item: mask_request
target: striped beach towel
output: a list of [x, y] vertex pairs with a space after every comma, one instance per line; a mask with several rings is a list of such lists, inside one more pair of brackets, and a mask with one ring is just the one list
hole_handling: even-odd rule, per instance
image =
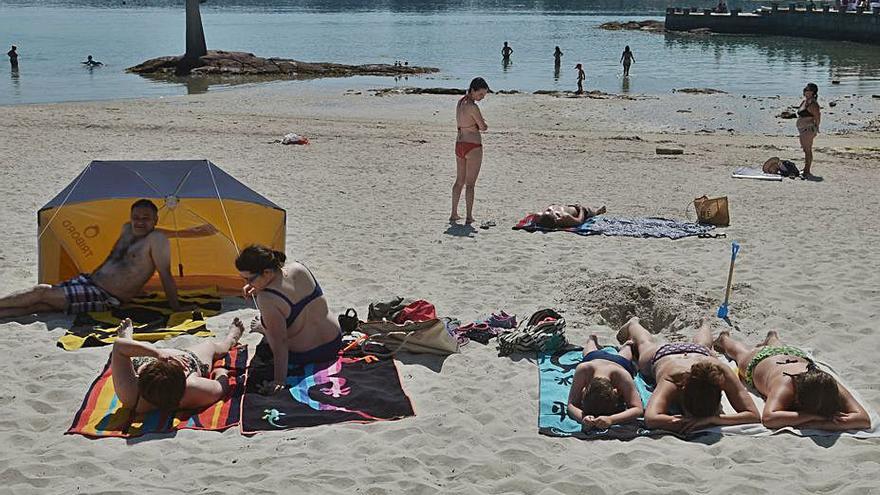
[[179, 296], [180, 303], [198, 306], [198, 312], [172, 312], [163, 293], [152, 293], [135, 299], [111, 311], [83, 313], [76, 316], [72, 327], [58, 340], [57, 345], [66, 350], [75, 350], [84, 347], [94, 347], [112, 344], [116, 337], [116, 329], [120, 321], [125, 318], [131, 318], [134, 323], [134, 340], [153, 342], [185, 334], [203, 337], [214, 335], [206, 327], [205, 318], [217, 314], [221, 309], [221, 300], [216, 289], [208, 290], [198, 290], [180, 291]]
[[175, 414], [153, 411], [136, 415], [126, 431], [129, 424], [130, 410], [122, 407], [113, 387], [109, 359], [101, 373], [89, 389], [80, 409], [76, 414], [73, 423], [66, 433], [98, 438], [107, 437], [134, 437], [149, 433], [159, 433], [185, 429], [211, 430], [222, 431], [239, 423], [241, 400], [243, 392], [244, 375], [248, 360], [247, 346], [240, 345], [230, 350], [228, 354], [215, 362], [214, 366], [221, 366], [229, 369], [229, 380], [232, 391], [226, 398], [200, 411], [179, 411]]
[[650, 238], [661, 238], [678, 239], [691, 236], [707, 235], [716, 227], [712, 226], [656, 217], [638, 217], [634, 218], [598, 216], [589, 219], [579, 226], [563, 228], [546, 228], [536, 225], [537, 214], [530, 214], [519, 221], [512, 229], [517, 230], [524, 230], [528, 232], [543, 231], [541, 232], [560, 231], [569, 232], [584, 236], [599, 235]]

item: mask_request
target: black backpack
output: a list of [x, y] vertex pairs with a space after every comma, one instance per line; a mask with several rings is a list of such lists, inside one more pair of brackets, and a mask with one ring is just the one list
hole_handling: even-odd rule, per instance
[[800, 176], [800, 172], [796, 165], [792, 162], [787, 160], [782, 160], [780, 164], [778, 173], [784, 177], [788, 177], [795, 178]]

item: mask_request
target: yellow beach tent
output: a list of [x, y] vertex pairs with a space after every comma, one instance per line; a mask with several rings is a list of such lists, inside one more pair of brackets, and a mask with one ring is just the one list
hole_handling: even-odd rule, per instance
[[[152, 200], [160, 210], [157, 228], [176, 231], [206, 224], [213, 225], [219, 232], [210, 236], [190, 238], [171, 237], [172, 271], [179, 288], [202, 288], [216, 286], [222, 293], [239, 293], [243, 283], [233, 263], [239, 250], [250, 244], [262, 244], [284, 252], [287, 212], [206, 160], [185, 161], [92, 161], [74, 181], [38, 211], [39, 283], [55, 284], [81, 273], [88, 273], [96, 269], [109, 254], [125, 223], [129, 221], [131, 204], [142, 197]], [[147, 285], [148, 290], [162, 288], [155, 273]]]

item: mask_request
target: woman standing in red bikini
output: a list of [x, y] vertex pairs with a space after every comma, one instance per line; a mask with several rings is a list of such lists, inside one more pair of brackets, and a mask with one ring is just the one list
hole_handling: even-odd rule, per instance
[[452, 213], [449, 220], [453, 223], [461, 219], [458, 213], [458, 205], [463, 186], [466, 191], [466, 224], [474, 223], [473, 208], [475, 185], [480, 169], [483, 155], [480, 132], [487, 130], [487, 125], [476, 103], [484, 98], [490, 89], [483, 78], [477, 77], [471, 81], [468, 91], [459, 101], [457, 105], [456, 116], [458, 131], [455, 146], [457, 173], [452, 192]]

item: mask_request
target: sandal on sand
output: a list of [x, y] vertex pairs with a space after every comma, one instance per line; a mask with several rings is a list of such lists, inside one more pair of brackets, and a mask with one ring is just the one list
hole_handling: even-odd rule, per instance
[[495, 221], [491, 220], [487, 221], [485, 221], [481, 223], [480, 228], [483, 229], [488, 229], [497, 225]]
[[516, 315], [510, 315], [506, 313], [502, 310], [499, 314], [492, 313], [492, 314], [486, 321], [487, 324], [492, 327], [504, 328], [508, 328], [508, 329], [516, 327]]

